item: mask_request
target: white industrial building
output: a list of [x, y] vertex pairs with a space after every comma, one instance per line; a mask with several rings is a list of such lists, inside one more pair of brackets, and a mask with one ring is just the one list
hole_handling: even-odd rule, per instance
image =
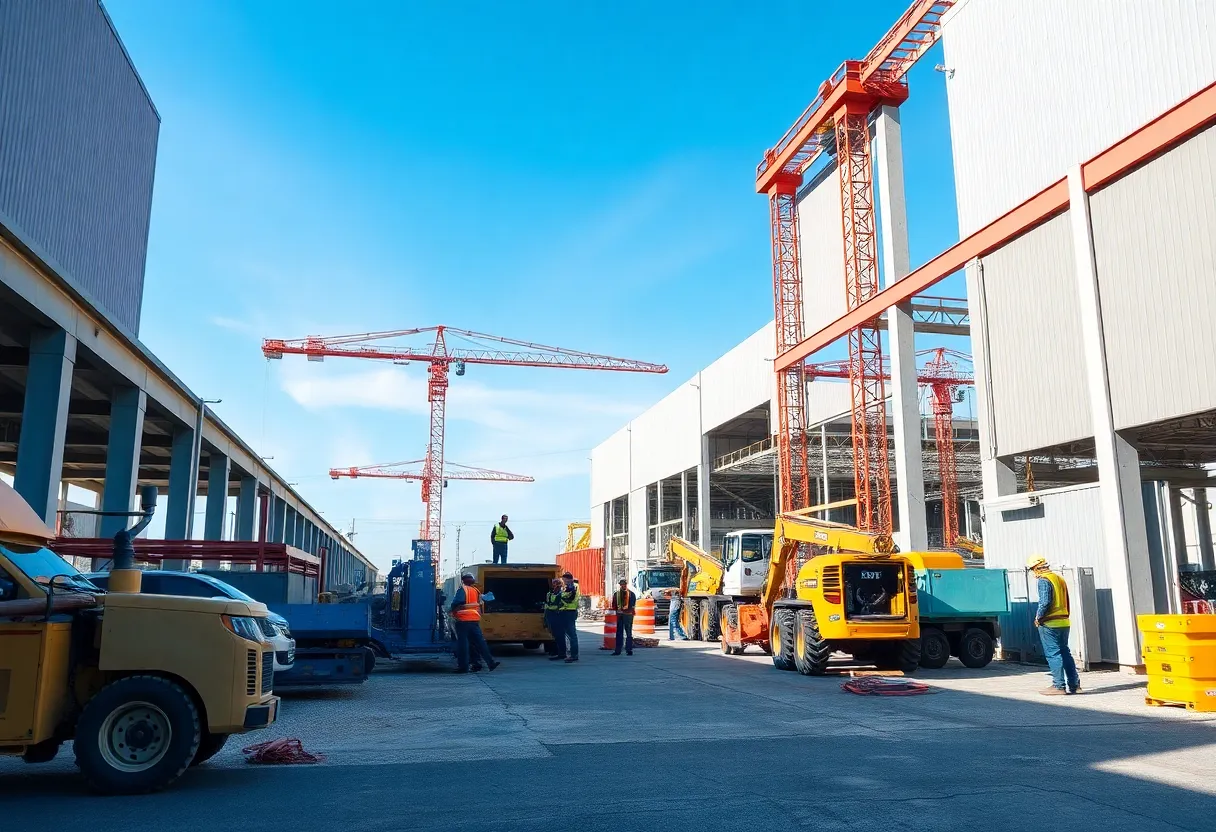
[[[1058, 565], [1092, 569], [1098, 638], [1091, 660], [1134, 667], [1140, 663], [1135, 614], [1177, 609], [1179, 571], [1215, 568], [1207, 487], [1216, 459], [1216, 113], [1216, 3], [1168, 0], [1150, 4], [1105, 0], [962, 0], [945, 17], [942, 36], [961, 244], [983, 253], [966, 261], [967, 305], [952, 321], [969, 324], [974, 360], [976, 426], [958, 421], [960, 495], [974, 499], [960, 515], [965, 531], [982, 532], [988, 566], [1021, 569], [1027, 555], [1040, 552]], [[770, 322], [593, 450], [590, 495], [593, 544], [605, 546], [610, 577], [660, 555], [666, 537], [676, 533], [712, 545], [725, 531], [772, 518], [775, 501], [774, 325]], [[893, 353], [888, 420], [893, 427], [892, 472], [900, 546], [932, 544], [936, 472], [910, 373], [916, 333], [955, 331], [913, 303], [890, 309], [884, 347]], [[837, 172], [829, 163], [806, 181], [799, 204], [803, 272], [808, 337], [846, 313]], [[829, 502], [852, 494], [846, 386], [819, 381], [808, 387], [813, 502]], [[874, 171], [885, 290], [909, 273], [897, 109], [884, 107], [874, 118]], [[1006, 627], [1007, 641], [1025, 640], [1026, 583], [1018, 575], [1010, 580], [1015, 609]], [[754, 292], [772, 291], [757, 279]]]

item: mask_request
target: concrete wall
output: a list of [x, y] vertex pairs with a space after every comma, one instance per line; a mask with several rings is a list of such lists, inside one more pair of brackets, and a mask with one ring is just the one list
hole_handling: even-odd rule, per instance
[[800, 195], [799, 210], [799, 247], [803, 280], [804, 304], [803, 317], [805, 335], [813, 334], [845, 313], [847, 309], [845, 286], [841, 196], [838, 168], [834, 164], [812, 180]]
[[0, 223], [117, 323], [138, 334], [159, 123], [159, 117], [98, 0], [4, 0], [0, 14]]
[[1121, 0], [964, 0], [949, 13], [943, 26], [944, 64], [954, 72], [947, 82], [960, 233], [968, 235], [1062, 177], [1070, 167], [1091, 157], [1216, 79], [1216, 52], [1211, 46], [1216, 28], [1216, 3], [1199, 0], [1159, 0], [1149, 3]]

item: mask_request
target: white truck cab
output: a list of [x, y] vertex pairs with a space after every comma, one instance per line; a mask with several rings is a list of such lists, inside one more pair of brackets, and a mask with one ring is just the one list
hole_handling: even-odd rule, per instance
[[732, 531], [725, 536], [722, 547], [723, 575], [722, 595], [738, 599], [759, 596], [768, 568], [774, 531], [770, 528]]

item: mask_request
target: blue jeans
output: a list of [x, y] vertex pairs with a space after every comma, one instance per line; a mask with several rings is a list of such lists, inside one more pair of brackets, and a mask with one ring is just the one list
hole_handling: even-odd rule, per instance
[[554, 632], [555, 640], [555, 656], [577, 658], [579, 654], [578, 640], [576, 624], [577, 610], [561, 610], [554, 614], [553, 623], [557, 626]]
[[1054, 688], [1073, 691], [1080, 686], [1079, 678], [1074, 659], [1068, 647], [1069, 627], [1055, 628], [1039, 625], [1038, 630], [1043, 648], [1050, 670]]
[[457, 637], [457, 653], [458, 669], [468, 671], [471, 657], [473, 665], [485, 664], [488, 668], [496, 662], [491, 656], [489, 648], [478, 622], [468, 622], [456, 621], [455, 626]]
[[507, 564], [508, 542], [492, 542], [492, 556], [494, 564]]
[[669, 640], [675, 640], [677, 631], [681, 640], [689, 640], [681, 625], [679, 619], [680, 617], [679, 610], [673, 609], [669, 614], [668, 620], [669, 630]]
[[633, 650], [633, 635], [632, 631], [634, 616], [633, 614], [618, 614], [617, 619], [617, 629], [615, 639], [615, 646], [614, 655], [619, 655], [622, 650], [622, 644], [624, 644], [624, 648], [627, 653], [632, 654]]

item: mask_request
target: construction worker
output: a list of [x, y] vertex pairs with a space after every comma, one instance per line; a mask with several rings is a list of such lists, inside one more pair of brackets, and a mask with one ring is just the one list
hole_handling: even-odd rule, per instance
[[508, 527], [508, 516], [503, 514], [499, 523], [495, 524], [491, 531], [492, 555], [494, 564], [507, 564], [508, 543], [514, 538], [513, 532]]
[[454, 619], [457, 637], [457, 654], [458, 666], [457, 673], [468, 673], [470, 664], [470, 652], [475, 669], [480, 669], [480, 662], [484, 661], [491, 672], [501, 664], [492, 658], [480, 626], [483, 603], [480, 590], [475, 586], [473, 574], [465, 573], [462, 577], [462, 586], [456, 591], [450, 608]]
[[672, 591], [672, 594], [668, 616], [669, 634], [669, 641], [676, 641], [676, 633], [679, 633], [680, 640], [689, 640], [680, 622], [680, 615], [684, 600], [678, 588]]
[[620, 656], [623, 643], [626, 655], [633, 656], [633, 635], [632, 630], [636, 604], [636, 595], [628, 589], [627, 579], [620, 579], [618, 590], [614, 593], [612, 598], [611, 609], [617, 613], [617, 628], [615, 640], [615, 649], [612, 655]]
[[1076, 665], [1069, 648], [1070, 610], [1068, 588], [1063, 578], [1051, 570], [1046, 559], [1035, 554], [1028, 561], [1027, 566], [1038, 579], [1038, 604], [1035, 615], [1035, 622], [1052, 677], [1052, 686], [1042, 691], [1042, 695], [1061, 695], [1078, 693], [1081, 689]]
[[562, 581], [559, 577], [551, 580], [550, 589], [546, 596], [543, 608], [545, 626], [554, 637], [554, 654], [556, 655], [556, 646], [559, 640], [564, 638], [560, 623], [557, 619], [561, 604], [560, 598], [562, 586]]
[[556, 635], [555, 655], [550, 657], [550, 661], [563, 660], [567, 663], [577, 662], [579, 652], [576, 622], [579, 600], [579, 591], [571, 572], [565, 572], [562, 577], [563, 581], [559, 594], [559, 609], [555, 618], [560, 626]]

